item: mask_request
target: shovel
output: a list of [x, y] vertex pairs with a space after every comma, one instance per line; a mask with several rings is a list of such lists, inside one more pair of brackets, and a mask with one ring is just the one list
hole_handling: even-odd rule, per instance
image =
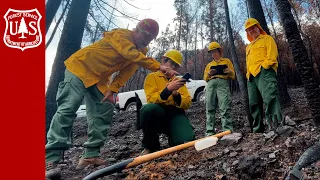
[[134, 158], [131, 158], [115, 164], [99, 170], [93, 172], [84, 178], [83, 180], [95, 180], [102, 177], [118, 172], [122, 171], [123, 169], [127, 169], [144, 163], [160, 157], [180, 150], [185, 149], [189, 147], [194, 146], [196, 142], [201, 141], [202, 141], [208, 138], [216, 137], [218, 138], [231, 133], [230, 129], [221, 133], [210, 136], [189, 142], [179, 145], [165, 149], [159, 151]]

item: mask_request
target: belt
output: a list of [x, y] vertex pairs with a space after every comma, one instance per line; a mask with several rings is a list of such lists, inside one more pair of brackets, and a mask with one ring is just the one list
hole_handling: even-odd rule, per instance
[[218, 77], [214, 77], [211, 79], [223, 79], [225, 78]]

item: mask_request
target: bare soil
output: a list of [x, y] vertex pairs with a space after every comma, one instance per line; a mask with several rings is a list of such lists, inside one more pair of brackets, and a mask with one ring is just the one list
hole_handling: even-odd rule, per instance
[[[289, 93], [292, 99], [291, 106], [283, 108], [283, 115], [288, 117], [297, 124], [291, 125], [283, 135], [276, 137], [269, 137], [265, 134], [251, 134], [250, 130], [244, 109], [242, 100], [240, 100], [238, 94], [233, 95], [232, 111], [234, 122], [235, 133], [242, 133], [242, 138], [238, 141], [218, 141], [217, 145], [211, 147], [201, 151], [197, 151], [192, 147], [179, 151], [123, 171], [101, 178], [105, 180], [128, 179], [176, 179], [180, 180], [191, 179], [222, 179], [226, 180], [251, 179], [283, 179], [289, 170], [295, 163], [303, 152], [309, 147], [319, 140], [319, 129], [314, 128], [305, 96], [303, 88], [290, 88]], [[101, 151], [102, 157], [106, 159], [110, 165], [120, 162], [129, 158], [137, 157], [143, 149], [141, 146], [142, 131], [135, 130], [136, 112], [121, 112], [114, 117], [113, 125], [110, 128], [107, 140]], [[86, 118], [79, 118], [75, 120], [73, 136], [74, 140], [74, 147], [65, 152], [65, 161], [60, 165], [63, 171], [63, 178], [66, 180], [78, 180], [83, 178], [90, 173], [104, 167], [90, 167], [80, 171], [75, 168], [83, 150], [82, 144], [87, 140], [86, 131], [87, 127], [86, 122]], [[194, 128], [197, 139], [204, 137], [205, 133], [205, 108], [203, 104], [199, 103], [194, 103], [190, 109], [186, 112]], [[320, 179], [320, 162], [303, 169], [304, 179]], [[160, 134], [161, 149], [168, 148], [167, 136]], [[219, 114], [217, 114], [217, 128], [221, 133], [221, 124]]]

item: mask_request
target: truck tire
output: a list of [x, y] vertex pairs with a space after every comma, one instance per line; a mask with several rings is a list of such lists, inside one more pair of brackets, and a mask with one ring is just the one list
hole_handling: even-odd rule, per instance
[[136, 111], [136, 102], [133, 102], [129, 103], [126, 107], [126, 111]]
[[196, 98], [197, 102], [204, 102], [205, 98], [205, 94], [204, 91], [202, 91], [198, 93]]

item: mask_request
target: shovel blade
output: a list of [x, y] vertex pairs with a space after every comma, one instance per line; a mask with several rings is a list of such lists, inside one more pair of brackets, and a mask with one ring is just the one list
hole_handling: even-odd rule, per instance
[[216, 144], [218, 140], [218, 138], [216, 137], [209, 137], [205, 138], [196, 142], [195, 144], [195, 148], [197, 151], [201, 151], [202, 150], [210, 147], [216, 145]]

